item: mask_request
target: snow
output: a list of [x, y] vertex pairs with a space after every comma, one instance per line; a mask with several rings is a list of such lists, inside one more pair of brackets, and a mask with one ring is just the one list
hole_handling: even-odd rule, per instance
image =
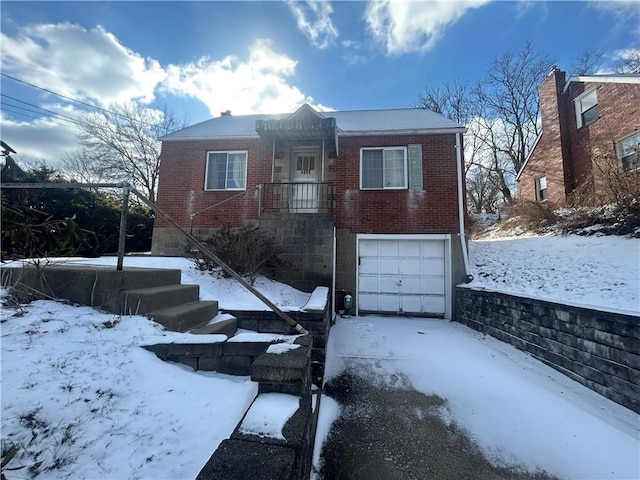
[[312, 293], [310, 298], [306, 304], [302, 307], [301, 311], [322, 311], [325, 309], [328, 299], [329, 290], [328, 287], [316, 287]]
[[[200, 284], [200, 300], [217, 300], [221, 310], [243, 310], [264, 311], [271, 310], [250, 292], [239, 285], [237, 281], [231, 278], [225, 278], [210, 275], [211, 273], [198, 270], [192, 261], [186, 258], [174, 257], [126, 256], [123, 260], [124, 267], [167, 268], [181, 269], [182, 273], [181, 280], [183, 284]], [[298, 290], [288, 285], [268, 279], [262, 276], [258, 276], [253, 286], [277, 305], [281, 309], [285, 311], [298, 311], [310, 298], [310, 294]], [[54, 258], [49, 260], [57, 264], [106, 265], [116, 267], [117, 257], [84, 258], [76, 257], [74, 258]]]
[[488, 240], [470, 242], [469, 251], [473, 281], [463, 286], [470, 288], [479, 288], [573, 305], [634, 314], [640, 314], [640, 239], [611, 236], [585, 237], [576, 235], [558, 236], [544, 236], [495, 238]]
[[[2, 323], [1, 405], [2, 405], [2, 445], [22, 445], [11, 466], [43, 464], [34, 468], [48, 478], [194, 478], [223, 439], [228, 438], [257, 394], [257, 385], [247, 378], [206, 372], [196, 372], [184, 366], [161, 361], [153, 354], [139, 347], [143, 343], [153, 343], [181, 337], [164, 331], [154, 322], [139, 316], [118, 317], [98, 312], [88, 307], [75, 307], [49, 301], [36, 301], [24, 307], [15, 315]], [[5, 474], [10, 478], [31, 478], [29, 468]]]
[[[445, 415], [468, 431], [495, 463], [520, 463], [533, 470], [540, 467], [561, 478], [580, 479], [640, 479], [640, 415], [603, 397], [511, 346], [459, 324], [442, 320], [367, 316], [339, 320], [329, 333], [325, 382], [337, 376], [344, 368], [359, 368], [374, 365], [382, 382], [393, 386], [400, 374], [406, 375], [415, 389], [426, 394], [435, 394], [447, 400], [448, 408]], [[323, 395], [317, 441], [321, 445], [331, 422], [337, 415], [335, 405]], [[318, 466], [316, 451], [314, 464]]]
[[263, 437], [285, 440], [282, 430], [287, 422], [299, 408], [300, 397], [292, 395], [280, 393], [263, 393], [258, 396], [244, 418], [239, 430], [241, 433]]
[[252, 342], [274, 342], [293, 343], [300, 335], [285, 335], [265, 333], [259, 333], [251, 331], [241, 331], [239, 330], [234, 337], [230, 338], [227, 342], [241, 342], [245, 343]]
[[[9, 479], [38, 476], [49, 478], [194, 478], [221, 442], [230, 436], [257, 395], [257, 385], [248, 378], [193, 370], [182, 365], [162, 361], [140, 346], [161, 343], [205, 343], [226, 341], [226, 335], [193, 335], [166, 331], [159, 324], [140, 316], [120, 316], [102, 313], [88, 307], [76, 307], [50, 301], [37, 301], [16, 309], [4, 307], [0, 310], [2, 343], [1, 385], [2, 447], [17, 443], [22, 447], [9, 466], [32, 467], [6, 473]], [[201, 299], [216, 299], [225, 308], [267, 310], [263, 304], [231, 279], [218, 278], [195, 269], [192, 262], [182, 258], [125, 257], [124, 267], [181, 268], [183, 283], [199, 283]], [[283, 284], [259, 277], [255, 284], [265, 296], [281, 307], [297, 310], [309, 300], [310, 295]], [[299, 336], [240, 332], [232, 341], [277, 341], [290, 345]], [[55, 259], [55, 263], [77, 263], [115, 266], [116, 258], [95, 259]]]
[[286, 353], [292, 350], [295, 350], [301, 346], [297, 344], [277, 343], [269, 346], [266, 351], [266, 353], [273, 354], [279, 354]]

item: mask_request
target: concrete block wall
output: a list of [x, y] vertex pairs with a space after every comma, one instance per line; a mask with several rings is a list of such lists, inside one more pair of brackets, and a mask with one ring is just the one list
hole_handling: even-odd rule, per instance
[[333, 237], [334, 219], [332, 214], [280, 214], [264, 214], [260, 220], [260, 229], [276, 237], [276, 243], [283, 252], [281, 258], [293, 267], [281, 272], [276, 272], [275, 279], [286, 283], [304, 291], [311, 291], [318, 286], [331, 286], [332, 278], [333, 254]]
[[511, 344], [553, 367], [573, 379], [606, 397], [640, 414], [640, 316], [606, 312], [494, 292], [458, 287], [456, 320], [470, 327]]

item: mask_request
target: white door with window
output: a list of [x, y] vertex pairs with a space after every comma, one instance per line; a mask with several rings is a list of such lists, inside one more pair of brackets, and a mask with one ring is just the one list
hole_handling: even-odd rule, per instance
[[428, 316], [449, 317], [449, 308], [450, 288], [447, 284], [449, 266], [448, 241], [443, 236], [433, 235], [358, 235], [358, 311], [365, 312], [404, 314], [414, 314]]
[[318, 187], [320, 164], [318, 152], [312, 151], [297, 151], [294, 155], [294, 166], [292, 201], [292, 210], [298, 212], [317, 212], [318, 206], [318, 196], [319, 192]]

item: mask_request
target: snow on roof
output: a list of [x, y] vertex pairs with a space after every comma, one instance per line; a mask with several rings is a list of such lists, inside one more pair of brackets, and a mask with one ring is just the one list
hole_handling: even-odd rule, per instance
[[[435, 112], [429, 110], [416, 108], [403, 108], [405, 109], [364, 110], [320, 112], [322, 116], [336, 119], [339, 134], [364, 134], [390, 132], [414, 133], [439, 132], [464, 132], [465, 128], [457, 123]], [[256, 120], [283, 119], [290, 117], [290, 113], [282, 114], [259, 114], [234, 116], [230, 115], [223, 115], [185, 128], [161, 137], [161, 141], [195, 139], [222, 138], [258, 138], [255, 128]]]
[[563, 92], [566, 92], [570, 84], [578, 82], [585, 83], [617, 83], [640, 84], [640, 74], [602, 74], [599, 75], [571, 76], [565, 83]]

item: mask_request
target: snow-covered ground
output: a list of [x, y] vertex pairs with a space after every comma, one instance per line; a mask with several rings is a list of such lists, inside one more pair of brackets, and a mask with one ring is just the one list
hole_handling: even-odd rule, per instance
[[[196, 372], [182, 365], [164, 362], [138, 345], [184, 340], [185, 334], [169, 332], [147, 318], [136, 316], [120, 317], [99, 312], [89, 307], [76, 307], [50, 301], [37, 301], [16, 309], [3, 307], [1, 330], [1, 407], [3, 456], [11, 446], [21, 446], [9, 468], [25, 467], [4, 472], [9, 480], [21, 478], [88, 478], [94, 479], [155, 478], [194, 478], [223, 439], [228, 438], [257, 394], [257, 385], [248, 378], [207, 372]], [[224, 307], [266, 309], [264, 305], [230, 279], [216, 279], [193, 268], [191, 262], [178, 258], [126, 257], [125, 266], [150, 266], [183, 269], [183, 283], [200, 283], [202, 299], [218, 299]], [[311, 295], [260, 277], [255, 284], [267, 297], [283, 308], [298, 309], [309, 300]], [[291, 406], [280, 401], [286, 410], [282, 416], [272, 405], [273, 418], [287, 420]], [[115, 265], [115, 258], [74, 261]], [[224, 335], [199, 335], [199, 340], [223, 341]], [[237, 338], [249, 342], [260, 334], [242, 333]]]
[[[48, 301], [38, 301], [17, 310], [2, 309], [1, 406], [3, 449], [11, 443], [24, 446], [9, 466], [26, 466], [21, 470], [5, 472], [9, 480], [33, 477], [32, 472], [47, 472], [41, 478], [193, 478], [219, 443], [232, 432], [256, 394], [257, 386], [247, 378], [200, 372], [161, 361], [138, 345], [163, 341], [174, 335], [143, 317], [122, 317]], [[410, 377], [416, 390], [439, 394], [448, 401], [452, 419], [469, 430], [490, 454], [546, 469], [565, 478], [615, 478], [638, 479], [640, 417], [572, 381], [513, 348], [458, 325], [439, 321], [365, 317], [339, 321], [331, 331], [330, 343], [343, 349], [344, 355], [381, 359], [384, 372], [401, 371]], [[470, 253], [475, 287], [638, 313], [640, 283], [640, 241], [616, 237], [548, 237], [472, 241]], [[181, 268], [183, 283], [199, 283], [202, 299], [218, 299], [221, 309], [263, 309], [268, 308], [231, 279], [216, 278], [195, 269], [190, 261], [178, 258], [125, 257], [125, 266]], [[282, 309], [299, 310], [311, 299], [311, 295], [260, 277], [255, 286]], [[319, 438], [326, 432], [339, 407], [327, 397], [323, 398]], [[76, 260], [85, 263], [115, 265], [115, 258]], [[327, 369], [330, 376], [344, 365], [339, 362]], [[260, 428], [278, 429], [280, 425], [258, 424]], [[277, 402], [269, 401], [267, 410], [272, 410]]]
[[[453, 422], [468, 431], [492, 461], [498, 464], [521, 464], [533, 471], [542, 469], [563, 479], [619, 479], [634, 480], [640, 478], [640, 416], [592, 391], [509, 345], [456, 323], [429, 319], [364, 316], [339, 320], [331, 330], [327, 350], [325, 383], [345, 369], [372, 371], [382, 385], [394, 386], [399, 377], [408, 378], [413, 388], [428, 395], [434, 394], [446, 400], [446, 408], [440, 412], [448, 423]], [[339, 413], [339, 405], [329, 397], [323, 396], [314, 460], [318, 467], [319, 450], [331, 423]]]
[[544, 236], [493, 238], [470, 242], [469, 249], [471, 269], [474, 279], [467, 287], [480, 288], [581, 306], [640, 314], [640, 240], [615, 236], [599, 236], [585, 237], [576, 235], [558, 236]]

